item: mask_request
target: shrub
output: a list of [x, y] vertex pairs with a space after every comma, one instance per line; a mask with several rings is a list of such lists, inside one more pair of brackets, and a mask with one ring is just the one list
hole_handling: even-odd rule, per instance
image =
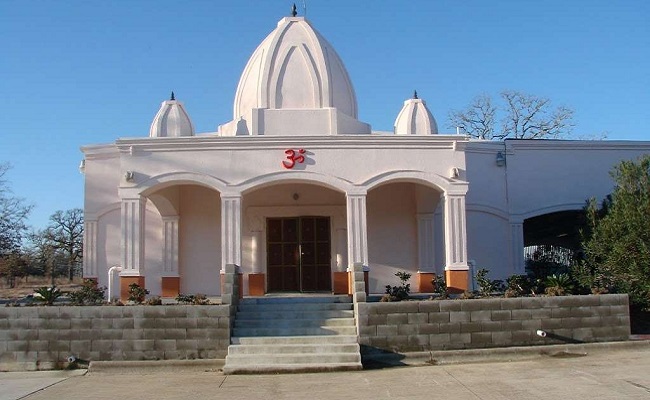
[[527, 275], [512, 275], [506, 279], [506, 287], [504, 295], [506, 297], [519, 297], [530, 293], [535, 294], [533, 288], [534, 284], [531, 278]]
[[405, 271], [400, 271], [394, 274], [400, 279], [400, 286], [394, 286], [386, 285], [386, 296], [387, 300], [382, 299], [382, 301], [401, 301], [409, 298], [410, 290], [410, 284], [405, 283], [410, 279], [412, 275]]
[[178, 303], [183, 304], [205, 305], [210, 304], [210, 301], [205, 294], [197, 293], [196, 295], [188, 294], [179, 294], [175, 299]]
[[444, 276], [445, 275], [439, 274], [434, 274], [434, 278], [432, 279], [432, 283], [434, 291], [434, 293], [438, 293], [439, 294], [441, 299], [447, 299], [449, 296], [448, 290]]
[[83, 282], [82, 287], [76, 290], [69, 293], [69, 296], [72, 303], [76, 305], [93, 305], [102, 304], [104, 300], [106, 288], [104, 287], [99, 287], [95, 281], [91, 279], [84, 279]]
[[162, 305], [162, 301], [161, 297], [157, 296], [154, 296], [148, 299], [147, 299], [145, 304], [154, 306], [158, 305]]
[[550, 296], [561, 296], [571, 294], [574, 286], [569, 275], [567, 274], [555, 274], [548, 276], [545, 283], [546, 285], [545, 293]]
[[503, 291], [504, 288], [503, 281], [499, 280], [490, 280], [487, 275], [490, 270], [483, 268], [478, 270], [475, 276], [476, 281], [479, 287], [479, 291], [481, 296], [489, 297], [494, 293]]
[[64, 294], [54, 285], [50, 287], [45, 286], [37, 289], [35, 291], [34, 297], [35, 301], [41, 302], [48, 306], [53, 305], [56, 300]]
[[145, 301], [145, 297], [149, 294], [149, 291], [136, 283], [129, 284], [128, 294], [129, 294], [128, 300], [133, 302], [137, 304], [141, 304]]

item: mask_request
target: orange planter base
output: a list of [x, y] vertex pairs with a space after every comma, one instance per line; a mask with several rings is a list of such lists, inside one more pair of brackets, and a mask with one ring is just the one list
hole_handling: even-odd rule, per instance
[[145, 276], [120, 276], [120, 301], [127, 301], [129, 296], [129, 285], [135, 283], [139, 285], [140, 287], [145, 288]]
[[248, 274], [248, 296], [265, 296], [265, 274], [260, 273], [254, 274], [250, 273], [252, 274]]
[[162, 283], [161, 281], [162, 289], [162, 297], [167, 297], [174, 298], [178, 296], [180, 292], [180, 277], [162, 277]]
[[434, 293], [434, 287], [432, 281], [435, 276], [435, 273], [429, 272], [417, 272], [417, 293]]
[[446, 283], [449, 293], [462, 293], [468, 290], [469, 286], [469, 271], [465, 270], [449, 270], [445, 271]]

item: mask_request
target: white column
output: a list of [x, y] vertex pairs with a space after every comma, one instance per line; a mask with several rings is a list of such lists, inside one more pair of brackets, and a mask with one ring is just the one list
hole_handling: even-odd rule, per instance
[[468, 270], [467, 259], [466, 221], [465, 199], [465, 195], [451, 194], [445, 194], [445, 238], [446, 270]]
[[434, 237], [434, 213], [417, 214], [418, 244], [418, 256], [419, 272], [435, 272], [434, 250], [435, 246]]
[[262, 248], [262, 231], [256, 230], [251, 232], [251, 264], [252, 273], [257, 274], [263, 273], [262, 268], [261, 258]]
[[241, 267], [241, 195], [227, 195], [221, 194], [221, 239], [222, 271], [225, 271], [225, 266], [229, 264], [235, 265]]
[[126, 198], [122, 199], [121, 210], [121, 246], [122, 268], [121, 276], [141, 276], [144, 270], [144, 222], [146, 199], [142, 197], [137, 198]]
[[348, 263], [350, 266], [354, 264], [360, 264], [366, 267], [368, 265], [367, 231], [366, 208], [366, 194], [347, 194], [347, 235]]
[[83, 258], [83, 276], [90, 278], [97, 278], [97, 220], [89, 219], [85, 219], [84, 224]]
[[343, 228], [338, 228], [340, 229], [336, 229], [336, 260], [337, 272], [345, 272], [348, 267], [348, 260], [347, 253], [348, 255], [347, 244], [347, 229]]
[[514, 274], [525, 274], [524, 240], [523, 223], [519, 222], [511, 222], [510, 223], [511, 252], [510, 250], [511, 260], [510, 265], [512, 266]]
[[163, 228], [163, 270], [165, 276], [178, 276], [179, 250], [179, 216], [162, 216]]

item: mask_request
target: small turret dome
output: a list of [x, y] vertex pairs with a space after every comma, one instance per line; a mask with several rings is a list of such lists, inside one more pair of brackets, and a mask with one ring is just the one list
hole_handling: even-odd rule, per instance
[[161, 103], [161, 107], [152, 122], [149, 137], [169, 137], [194, 136], [194, 128], [190, 118], [182, 103], [176, 100], [173, 91], [171, 98]]
[[413, 98], [405, 101], [402, 109], [398, 115], [394, 124], [394, 132], [398, 135], [425, 135], [438, 134], [437, 123], [426, 105], [425, 101], [418, 98], [416, 91]]

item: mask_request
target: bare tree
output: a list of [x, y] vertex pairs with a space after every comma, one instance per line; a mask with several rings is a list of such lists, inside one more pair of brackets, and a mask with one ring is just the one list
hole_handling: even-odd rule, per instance
[[453, 127], [457, 127], [462, 129], [466, 133], [472, 137], [479, 139], [492, 139], [494, 135], [496, 107], [492, 105], [492, 100], [490, 96], [483, 94], [474, 98], [469, 106], [464, 111], [451, 111], [449, 114], [449, 120]]
[[[549, 139], [567, 137], [571, 132], [572, 126], [573, 110], [564, 106], [553, 108], [549, 99], [519, 92], [507, 90], [501, 93], [502, 107], [494, 106], [490, 97], [486, 95], [477, 96], [466, 109], [461, 111], [451, 111], [449, 115], [449, 126], [462, 128], [469, 136], [480, 139], [488, 139], [501, 140], [509, 138], [524, 139]], [[497, 113], [501, 116], [501, 124], [497, 127], [496, 118]]]
[[33, 205], [26, 204], [24, 199], [14, 196], [5, 178], [7, 171], [11, 168], [9, 164], [1, 162], [0, 167], [0, 258], [16, 251], [20, 248], [22, 240], [27, 233], [27, 218], [33, 207]]
[[50, 216], [50, 224], [45, 231], [45, 237], [51, 244], [53, 248], [63, 253], [68, 267], [68, 277], [71, 282], [74, 276], [74, 268], [80, 264], [82, 257], [84, 227], [83, 226], [83, 210], [76, 208], [64, 211], [57, 211]]

